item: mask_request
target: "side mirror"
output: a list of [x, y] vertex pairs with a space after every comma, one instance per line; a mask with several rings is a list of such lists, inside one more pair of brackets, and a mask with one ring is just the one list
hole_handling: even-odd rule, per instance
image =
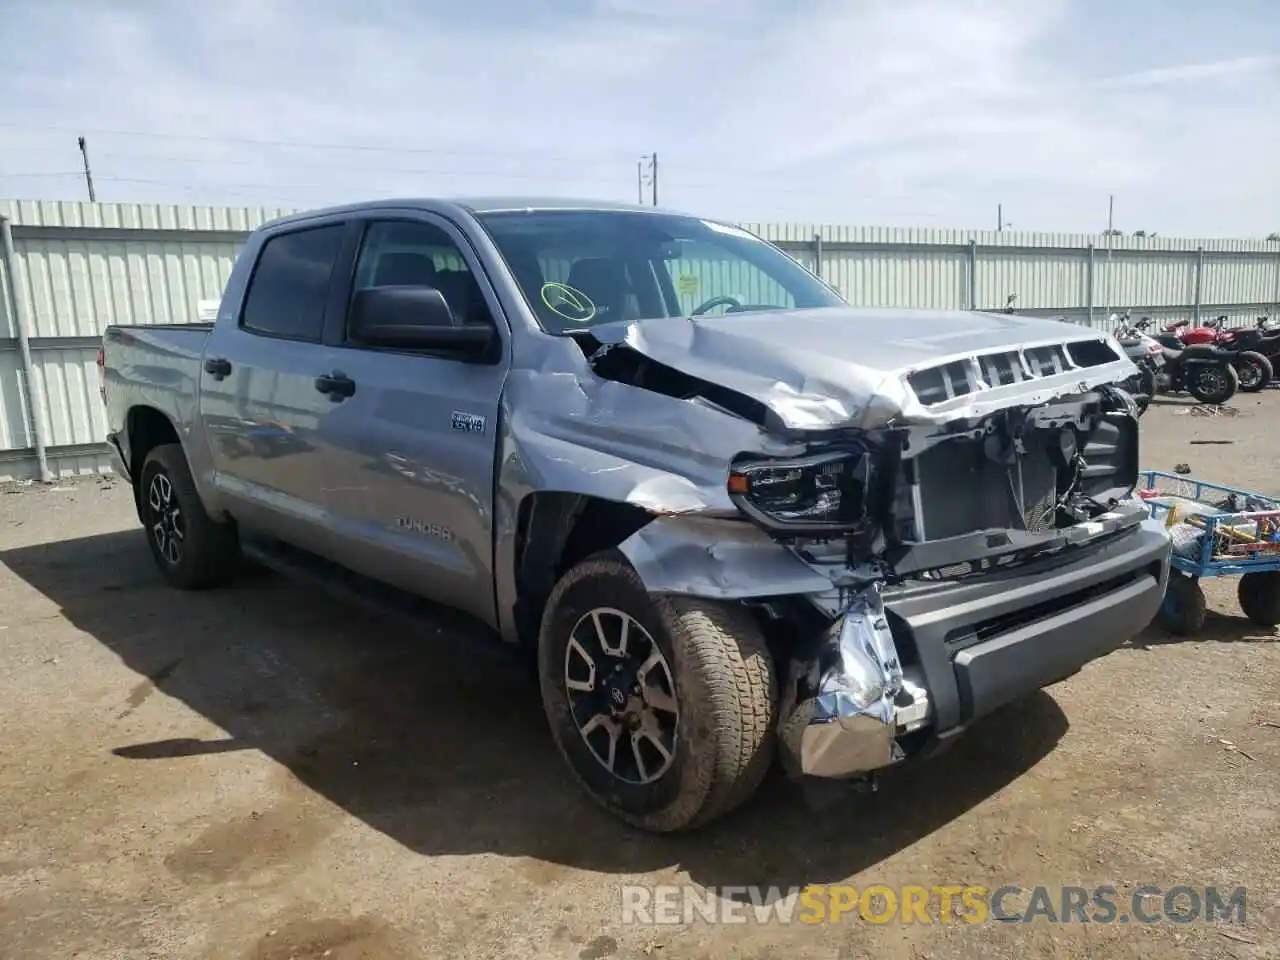
[[352, 302], [350, 335], [353, 340], [363, 345], [410, 349], [423, 349], [457, 351], [472, 355], [485, 354], [494, 340], [494, 329], [487, 324], [458, 324], [446, 299], [437, 288], [426, 286], [389, 286], [360, 289], [356, 293]]

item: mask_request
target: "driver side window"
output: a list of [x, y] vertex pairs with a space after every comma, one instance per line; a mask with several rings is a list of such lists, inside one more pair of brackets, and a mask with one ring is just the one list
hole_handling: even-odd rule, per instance
[[[728, 297], [745, 307], [764, 306], [789, 309], [796, 307], [794, 297], [779, 283], [747, 260], [731, 256], [727, 251], [716, 246], [695, 241], [684, 241], [679, 244], [679, 257], [662, 261], [678, 297], [681, 314], [686, 316], [699, 306], [718, 297]], [[718, 316], [733, 308], [733, 304], [725, 304], [706, 311], [707, 316]]]
[[432, 224], [419, 221], [384, 220], [371, 223], [366, 231], [356, 268], [352, 295], [365, 288], [405, 285], [423, 285], [437, 288], [445, 299], [456, 322], [460, 324], [490, 324], [492, 319], [482, 292], [460, 250], [444, 230]]

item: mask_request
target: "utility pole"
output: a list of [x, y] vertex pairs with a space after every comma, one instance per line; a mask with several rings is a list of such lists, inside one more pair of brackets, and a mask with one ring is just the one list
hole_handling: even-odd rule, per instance
[[651, 188], [651, 204], [656, 207], [658, 203], [658, 159], [656, 153], [643, 155], [637, 163], [637, 189], [638, 203], [643, 204], [644, 200], [643, 193], [643, 186], [646, 181], [644, 170], [646, 163], [648, 167], [648, 176], [647, 181]]
[[85, 136], [78, 136], [78, 145], [81, 153], [85, 178], [90, 202], [96, 202], [96, 197], [89, 160], [87, 152], [87, 144]]
[[998, 203], [997, 211], [998, 209], [998, 220], [997, 231], [1002, 233], [1003, 227], [1002, 205]]
[[1111, 291], [1110, 287], [1111, 273], [1113, 233], [1114, 229], [1114, 195], [1109, 195], [1109, 204], [1107, 238], [1107, 263], [1105, 288], [1106, 292], [1104, 313], [1109, 319], [1111, 311]]

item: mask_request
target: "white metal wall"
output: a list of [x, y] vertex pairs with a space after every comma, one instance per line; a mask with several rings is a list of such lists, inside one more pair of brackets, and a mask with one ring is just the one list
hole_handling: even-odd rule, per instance
[[[1226, 315], [1235, 323], [1249, 322], [1280, 304], [1280, 244], [1259, 241], [1116, 237], [1062, 234], [787, 224], [745, 224], [833, 283], [854, 305], [999, 310], [1009, 293], [1018, 293], [1017, 310], [1106, 327], [1107, 314], [1125, 309], [1162, 321]], [[103, 329], [110, 323], [166, 323], [195, 321], [199, 300], [218, 299], [247, 231], [290, 210], [76, 202], [0, 202], [0, 211], [11, 220], [16, 254], [16, 290], [33, 354], [35, 408], [42, 421], [51, 467], [61, 475], [108, 469], [101, 447], [106, 427], [97, 390], [96, 352]], [[0, 480], [34, 476], [35, 466], [15, 324], [5, 294], [0, 296]], [[690, 265], [710, 289], [716, 264]], [[11, 280], [0, 271], [0, 294]]]

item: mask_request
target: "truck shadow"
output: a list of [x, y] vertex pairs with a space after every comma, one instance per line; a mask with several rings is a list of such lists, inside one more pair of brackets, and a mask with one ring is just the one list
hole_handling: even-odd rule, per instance
[[494, 853], [610, 873], [635, 874], [679, 865], [704, 887], [749, 884], [788, 886], [838, 880], [864, 870], [942, 827], [1026, 772], [1050, 751], [1068, 728], [1065, 716], [1051, 697], [1041, 692], [987, 719], [938, 759], [895, 772], [873, 796], [834, 787], [801, 788], [776, 776], [746, 808], [695, 835], [652, 837], [617, 824], [580, 793], [549, 738], [536, 689], [526, 669], [491, 656], [476, 657], [445, 637], [416, 636], [397, 622], [364, 613], [262, 571], [225, 590], [184, 594], [162, 585], [140, 531], [128, 531], [0, 552], [0, 562], [59, 606], [63, 617], [116, 653], [141, 678], [132, 691], [121, 690], [118, 717], [124, 718], [156, 690], [176, 699], [230, 734], [223, 740], [185, 738], [119, 743], [112, 752], [129, 763], [197, 764], [202, 754], [255, 749], [283, 765], [304, 784], [372, 827], [421, 855]]
[[1259, 626], [1242, 615], [1223, 614], [1209, 609], [1203, 629], [1192, 637], [1174, 634], [1156, 624], [1150, 626], [1129, 641], [1129, 646], [1138, 650], [1150, 650], [1162, 646], [1191, 643], [1275, 643], [1280, 641], [1274, 630]]

